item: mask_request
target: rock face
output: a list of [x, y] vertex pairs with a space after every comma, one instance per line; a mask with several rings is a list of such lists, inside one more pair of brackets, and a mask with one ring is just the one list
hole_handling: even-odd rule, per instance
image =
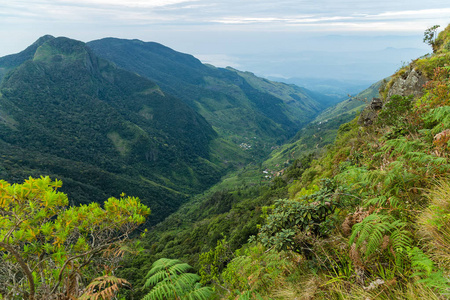
[[387, 99], [394, 95], [407, 96], [414, 95], [414, 98], [423, 96], [423, 85], [429, 80], [420, 72], [414, 68], [407, 71], [396, 79], [394, 83], [389, 90], [387, 95]]
[[[390, 87], [385, 100], [386, 102], [390, 101], [391, 97], [394, 95], [398, 95], [406, 97], [412, 95], [416, 98], [423, 96], [423, 85], [429, 80], [422, 73], [414, 68], [410, 68], [410, 69], [404, 72], [401, 76], [397, 77], [391, 87]], [[371, 102], [361, 113], [358, 122], [358, 124], [365, 126], [371, 125], [378, 115], [377, 111], [383, 109], [383, 101], [378, 98], [373, 98]]]
[[377, 98], [373, 98], [371, 102], [369, 104], [361, 113], [358, 120], [358, 124], [366, 126], [372, 125], [374, 120], [377, 116], [377, 111], [382, 109], [383, 105], [383, 103], [381, 99]]
[[378, 110], [382, 109], [383, 105], [383, 103], [381, 99], [379, 98], [373, 98], [370, 104], [371, 105], [369, 105], [372, 110]]

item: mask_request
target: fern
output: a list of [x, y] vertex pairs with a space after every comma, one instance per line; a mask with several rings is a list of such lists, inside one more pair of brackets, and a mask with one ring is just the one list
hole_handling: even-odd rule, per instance
[[364, 202], [364, 207], [375, 206], [384, 206], [388, 201], [388, 197], [384, 196], [377, 196], [379, 197], [372, 198]]
[[79, 300], [106, 300], [113, 299], [116, 295], [121, 287], [129, 287], [132, 285], [124, 279], [118, 278], [114, 276], [105, 275], [101, 277], [96, 278], [87, 286], [85, 291]]
[[410, 247], [412, 242], [408, 231], [404, 229], [406, 223], [396, 219], [390, 215], [385, 215], [377, 213], [373, 213], [367, 217], [360, 223], [354, 225], [352, 234], [350, 238], [349, 243], [351, 246], [354, 242], [359, 249], [364, 244], [366, 249], [364, 255], [367, 257], [380, 250], [385, 236], [389, 236], [393, 248], [397, 256], [402, 256], [402, 252], [409, 247]]
[[[433, 134], [437, 134], [442, 128], [450, 128], [450, 106], [441, 106], [443, 107], [438, 107], [430, 110], [426, 113], [424, 117], [424, 121], [429, 125], [433, 126], [432, 132]], [[439, 125], [434, 125], [437, 124]]]
[[249, 300], [254, 299], [259, 300], [263, 300], [262, 296], [259, 293], [250, 291], [246, 291], [239, 296], [238, 300]]
[[448, 293], [450, 290], [450, 280], [444, 275], [442, 270], [435, 271], [434, 264], [432, 260], [420, 249], [417, 247], [408, 250], [408, 255], [411, 260], [411, 266], [416, 272], [410, 276], [413, 277], [420, 277], [419, 283], [420, 282], [424, 283], [428, 286], [436, 289], [442, 293]]
[[411, 264], [413, 268], [417, 271], [419, 271], [419, 273], [414, 273], [413, 276], [421, 275], [425, 275], [427, 276], [431, 274], [433, 270], [434, 266], [434, 264], [432, 260], [426, 255], [425, 255], [423, 251], [417, 247], [414, 247], [408, 251], [408, 254], [411, 260]]
[[147, 279], [144, 285], [144, 288], [153, 287], [148, 294], [144, 296], [143, 300], [155, 300], [175, 299], [204, 300], [209, 299], [213, 294], [212, 288], [205, 287], [198, 283], [201, 277], [199, 275], [186, 272], [193, 268], [189, 265], [178, 260], [173, 259], [161, 258], [153, 264], [151, 269], [146, 276]]

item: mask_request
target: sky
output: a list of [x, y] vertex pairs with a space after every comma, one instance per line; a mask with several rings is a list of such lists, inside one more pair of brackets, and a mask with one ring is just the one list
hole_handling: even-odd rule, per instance
[[87, 42], [105, 37], [113, 37], [158, 42], [178, 51], [191, 54], [205, 62], [220, 67], [229, 66], [265, 77], [272, 76], [282, 78], [331, 78], [345, 80], [379, 80], [392, 74], [398, 68], [412, 59], [430, 52], [430, 47], [422, 42], [424, 30], [438, 23], [444, 29], [450, 22], [450, 4], [448, 0], [376, 0], [307, 0], [107, 0], [0, 0], [0, 56], [19, 52], [43, 35], [64, 36]]

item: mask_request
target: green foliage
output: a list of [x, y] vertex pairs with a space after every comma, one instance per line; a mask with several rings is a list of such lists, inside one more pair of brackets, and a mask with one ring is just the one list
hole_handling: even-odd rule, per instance
[[236, 253], [236, 257], [228, 264], [226, 269], [222, 273], [222, 280], [217, 287], [220, 290], [230, 299], [237, 297], [242, 297], [242, 299], [257, 299], [271, 290], [276, 287], [280, 287], [285, 284], [283, 277], [291, 273], [295, 269], [295, 264], [292, 260], [292, 256], [285, 252], [267, 251], [260, 245], [253, 244]]
[[409, 231], [405, 229], [407, 223], [397, 219], [393, 216], [374, 213], [367, 217], [360, 223], [353, 225], [352, 234], [348, 243], [351, 245], [355, 243], [357, 249], [365, 248], [364, 255], [368, 260], [376, 251], [380, 254], [384, 250], [389, 254], [394, 255], [394, 259], [397, 267], [401, 268], [404, 264], [407, 249], [411, 248], [412, 244]]
[[443, 67], [447, 64], [450, 58], [450, 53], [446, 52], [441, 54], [430, 56], [432, 57], [427, 57], [419, 59], [415, 62], [416, 65], [418, 70], [424, 73], [427, 78], [432, 78], [435, 70], [436, 68]]
[[144, 288], [152, 287], [149, 293], [143, 297], [143, 300], [150, 300], [157, 299], [161, 300], [166, 299], [184, 299], [195, 300], [193, 299], [206, 300], [211, 299], [214, 293], [211, 288], [202, 286], [198, 282], [201, 277], [193, 273], [187, 273], [192, 267], [178, 260], [162, 258], [155, 262], [154, 262], [151, 269], [146, 276], [146, 281]]
[[450, 291], [450, 279], [444, 275], [443, 270], [436, 270], [433, 261], [420, 249], [416, 247], [409, 250], [408, 255], [410, 256], [412, 268], [416, 271], [412, 276], [422, 278], [418, 281], [432, 288], [437, 289], [440, 293], [444, 294], [448, 294]]
[[313, 236], [322, 237], [328, 235], [334, 225], [331, 219], [328, 218], [337, 208], [342, 206], [344, 202], [339, 195], [339, 190], [331, 180], [324, 180], [322, 187], [319, 191], [310, 195], [304, 197], [298, 201], [294, 200], [276, 200], [275, 207], [271, 214], [269, 214], [264, 225], [260, 229], [258, 235], [258, 241], [268, 248], [273, 248], [278, 251], [283, 250], [291, 250], [308, 255], [311, 254], [307, 243], [297, 240], [296, 237], [300, 232], [304, 231]]
[[433, 47], [433, 51], [435, 47], [434, 47], [436, 40], [437, 34], [436, 36], [437, 30], [440, 26], [441, 25], [434, 25], [425, 30], [424, 35], [423, 41]]
[[225, 238], [216, 242], [218, 243], [215, 248], [208, 251], [200, 254], [199, 258], [199, 262], [200, 268], [199, 273], [201, 277], [201, 283], [216, 282], [216, 283], [220, 282], [220, 275], [221, 273], [228, 263], [230, 261], [235, 257], [229, 246]]
[[390, 126], [399, 127], [405, 124], [405, 120], [409, 115], [413, 106], [412, 101], [412, 96], [407, 97], [403, 97], [398, 95], [393, 95], [388, 102], [384, 104], [383, 108], [379, 114], [377, 121], [381, 124]]
[[[62, 185], [60, 181], [53, 181], [47, 176], [36, 180], [31, 177], [22, 184], [10, 184], [5, 181], [0, 181], [0, 250], [4, 251], [1, 260], [0, 272], [1, 280], [0, 294], [8, 298], [19, 295], [24, 299], [48, 299], [56, 295], [77, 296], [83, 287], [83, 282], [99, 272], [102, 264], [107, 264], [112, 271], [114, 267], [114, 261], [120, 253], [130, 233], [145, 221], [145, 216], [151, 212], [147, 207], [141, 204], [138, 198], [126, 197], [120, 199], [110, 198], [104, 204], [104, 209], [96, 203], [67, 208], [68, 200], [66, 195], [56, 190]], [[83, 281], [78, 280], [78, 276], [83, 276]]]

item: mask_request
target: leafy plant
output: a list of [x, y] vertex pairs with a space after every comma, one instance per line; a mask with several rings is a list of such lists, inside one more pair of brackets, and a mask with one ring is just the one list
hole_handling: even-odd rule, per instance
[[104, 209], [96, 203], [67, 208], [68, 200], [66, 194], [56, 191], [62, 184], [59, 180], [52, 181], [48, 176], [35, 179], [31, 177], [22, 184], [12, 184], [0, 179], [0, 249], [2, 253], [0, 260], [0, 294], [8, 298], [18, 294], [24, 299], [49, 299], [56, 296], [67, 298], [80, 295], [84, 282], [106, 265], [111, 269], [117, 264], [121, 247], [127, 242], [130, 233], [145, 221], [145, 217], [150, 213], [150, 209], [140, 203], [139, 199], [134, 197], [110, 198], [104, 203]]
[[260, 244], [252, 244], [236, 253], [236, 257], [230, 262], [222, 273], [222, 278], [221, 285], [217, 287], [224, 292], [229, 298], [246, 299], [259, 299], [263, 295], [267, 295], [275, 287], [280, 287], [286, 284], [284, 277], [293, 272], [296, 266], [293, 258], [298, 259], [298, 254], [297, 256], [285, 251], [266, 251], [264, 247]]
[[406, 223], [401, 221], [390, 215], [386, 215], [377, 213], [373, 213], [365, 218], [363, 221], [353, 226], [352, 234], [349, 240], [349, 244], [351, 245], [355, 242], [356, 249], [364, 249], [363, 253], [366, 258], [370, 258], [370, 256], [377, 252], [381, 254], [382, 250], [394, 256], [394, 259], [398, 268], [402, 267], [406, 257], [406, 252], [412, 245], [412, 240], [409, 235], [410, 233], [405, 229]]
[[412, 268], [416, 271], [412, 276], [421, 278], [419, 281], [432, 288], [436, 289], [440, 291], [440, 293], [447, 294], [450, 292], [450, 278], [444, 275], [443, 270], [436, 270], [434, 263], [421, 249], [415, 247], [409, 250], [408, 255], [410, 256]]
[[207, 252], [201, 253], [199, 257], [199, 261], [200, 267], [199, 273], [201, 276], [201, 283], [205, 284], [206, 283], [212, 281], [216, 283], [220, 283], [220, 275], [223, 270], [226, 266], [228, 262], [234, 258], [234, 255], [230, 248], [230, 246], [225, 237], [221, 240], [218, 240], [215, 248]]
[[326, 179], [322, 183], [322, 188], [313, 194], [302, 197], [299, 201], [283, 199], [275, 201], [275, 208], [271, 214], [267, 217], [266, 222], [260, 229], [258, 235], [258, 241], [268, 248], [273, 248], [277, 250], [293, 250], [307, 255], [310, 251], [308, 245], [295, 239], [298, 233], [304, 231], [314, 236], [326, 236], [333, 227], [332, 220], [327, 218], [338, 208], [344, 204], [339, 194], [338, 189], [332, 180]]
[[440, 26], [441, 25], [434, 25], [425, 30], [424, 35], [423, 41], [433, 47], [433, 50], [435, 50], [434, 47], [435, 49], [434, 45], [436, 40], [437, 34], [436, 36], [437, 31]]
[[146, 282], [144, 288], [153, 287], [148, 294], [144, 296], [143, 300], [152, 300], [156, 299], [160, 300], [171, 299], [210, 300], [214, 293], [211, 288], [203, 286], [199, 283], [200, 277], [199, 275], [192, 273], [187, 273], [192, 267], [178, 260], [172, 259], [162, 258], [153, 263], [151, 270], [148, 272]]
[[413, 125], [407, 120], [411, 118], [411, 112], [413, 105], [412, 96], [405, 97], [397, 95], [393, 95], [383, 106], [383, 108], [378, 115], [377, 121], [379, 125], [390, 126], [394, 126], [393, 131], [401, 132], [403, 129], [404, 133], [405, 133], [411, 130]]
[[109, 275], [105, 275], [94, 279], [86, 288], [82, 296], [77, 300], [107, 300], [114, 299], [117, 294], [122, 287], [129, 287], [131, 286], [129, 282], [123, 279], [113, 276]]

